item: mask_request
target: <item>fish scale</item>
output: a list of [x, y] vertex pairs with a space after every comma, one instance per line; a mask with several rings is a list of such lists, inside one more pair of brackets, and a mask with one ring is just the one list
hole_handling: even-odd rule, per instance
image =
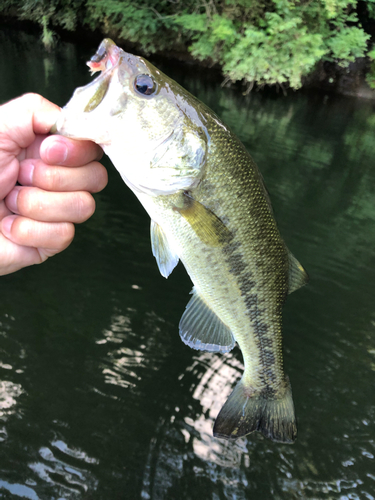
[[[269, 224], [275, 227], [274, 220], [265, 198], [256, 168], [248, 154], [235, 138], [231, 142], [231, 149], [228, 155], [232, 161], [225, 156], [213, 153], [207, 169], [207, 177], [213, 176], [213, 184], [217, 183], [216, 177], [225, 178], [226, 189], [218, 192], [225, 192], [226, 197], [220, 199], [220, 206], [226, 215], [228, 227], [238, 228], [240, 222], [246, 229], [240, 232], [236, 243], [236, 232], [234, 228], [234, 242], [223, 249], [223, 257], [231, 266], [229, 270], [236, 278], [236, 283], [246, 307], [245, 325], [240, 329], [245, 332], [243, 341], [233, 326], [233, 334], [239, 344], [246, 363], [255, 366], [259, 364], [269, 375], [275, 388], [283, 383], [282, 368], [282, 354], [280, 349], [276, 349], [275, 355], [267, 351], [275, 345], [281, 345], [281, 307], [277, 307], [284, 302], [287, 291], [287, 251], [276, 229], [272, 231], [273, 245], [269, 247], [269, 259], [264, 256], [264, 234], [269, 232], [264, 228]], [[255, 337], [259, 352], [255, 359], [259, 359], [259, 363], [255, 363], [253, 354], [251, 362], [246, 356], [246, 343], [250, 330]], [[224, 141], [228, 144], [228, 131], [224, 132], [222, 128], [216, 127], [211, 134], [212, 143], [219, 144]], [[270, 311], [272, 304], [276, 309], [272, 326], [270, 318], [263, 318], [262, 309]], [[275, 299], [273, 294], [276, 280], [280, 282], [280, 296]], [[210, 198], [202, 195], [202, 203], [210, 207]], [[240, 198], [240, 205], [233, 204], [233, 197]], [[257, 240], [261, 241], [262, 253], [259, 253]], [[205, 189], [203, 181], [199, 195]], [[267, 276], [273, 276], [274, 283], [270, 280]], [[271, 297], [267, 302], [267, 292]], [[275, 234], [279, 241], [276, 245]], [[225, 177], [220, 173], [225, 171]], [[264, 308], [260, 307], [264, 301]], [[233, 170], [228, 172], [228, 167]], [[275, 258], [278, 262], [275, 266]]]
[[180, 336], [184, 343], [195, 349], [226, 353], [238, 343], [244, 359], [244, 373], [216, 418], [213, 431], [218, 438], [234, 439], [257, 430], [273, 440], [290, 443], [296, 438], [296, 422], [290, 384], [283, 371], [282, 342], [282, 306], [288, 294], [306, 283], [307, 276], [303, 268], [288, 250], [279, 233], [268, 195], [258, 168], [242, 144], [210, 109], [144, 59], [126, 53], [107, 38], [102, 43], [89, 65], [93, 71], [103, 71], [96, 79], [85, 87], [78, 89], [65, 107], [56, 128], [57, 132], [69, 137], [93, 140], [102, 146], [127, 184], [134, 192], [150, 216], [152, 249], [162, 275], [167, 278], [180, 259], [194, 283], [192, 296], [180, 321]]

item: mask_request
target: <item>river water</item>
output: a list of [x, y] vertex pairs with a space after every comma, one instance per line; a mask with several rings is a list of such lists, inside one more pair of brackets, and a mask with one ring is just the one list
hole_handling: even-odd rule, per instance
[[[224, 355], [195, 352], [179, 341], [178, 322], [188, 300], [191, 282], [180, 263], [168, 280], [162, 279], [150, 250], [149, 217], [109, 163], [109, 186], [96, 197], [97, 211], [88, 222], [77, 228], [77, 236], [69, 249], [44, 264], [0, 278], [0, 499], [151, 499], [155, 500], [292, 499], [375, 499], [375, 104], [369, 101], [314, 93], [252, 93], [245, 97], [234, 89], [224, 88], [207, 71], [158, 62], [159, 66], [212, 108], [235, 131], [256, 160], [264, 176], [282, 234], [290, 249], [307, 269], [311, 279], [309, 285], [290, 296], [284, 309], [284, 339], [285, 367], [292, 384], [299, 428], [298, 440], [291, 446], [273, 443], [257, 433], [230, 444], [212, 437], [213, 420], [243, 370], [240, 350]], [[38, 92], [63, 106], [75, 88], [90, 81], [85, 61], [95, 52], [97, 46], [81, 47], [61, 41], [54, 52], [46, 55], [35, 36], [2, 28], [0, 35], [0, 102], [29, 91]]]

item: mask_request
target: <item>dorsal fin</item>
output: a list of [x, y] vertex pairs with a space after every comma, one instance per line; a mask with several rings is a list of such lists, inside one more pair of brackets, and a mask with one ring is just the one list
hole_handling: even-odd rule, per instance
[[151, 226], [150, 230], [151, 238], [152, 252], [157, 262], [160, 272], [163, 277], [167, 278], [170, 274], [179, 261], [179, 257], [169, 244], [166, 236], [164, 232], [160, 226], [155, 222], [151, 219]]
[[299, 262], [290, 251], [288, 251], [289, 265], [289, 287], [288, 292], [289, 294], [303, 286], [308, 282], [309, 277], [305, 270]]
[[185, 344], [189, 345], [192, 349], [214, 352], [228, 352], [235, 346], [235, 340], [231, 331], [218, 317], [209, 307], [200, 296], [194, 287], [192, 291], [193, 296], [189, 302], [181, 319], [179, 326], [181, 338]]

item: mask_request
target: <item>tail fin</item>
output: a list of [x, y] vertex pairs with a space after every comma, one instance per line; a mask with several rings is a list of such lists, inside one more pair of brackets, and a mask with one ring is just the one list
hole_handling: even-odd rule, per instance
[[297, 429], [292, 396], [291, 387], [288, 379], [286, 379], [286, 387], [285, 391], [281, 397], [274, 396], [270, 397], [265, 394], [259, 393], [249, 397], [249, 391], [241, 380], [237, 385], [222, 408], [216, 419], [214, 426], [213, 433], [215, 437], [226, 439], [236, 439], [246, 435], [254, 431], [260, 431], [266, 437], [270, 438], [271, 440], [286, 443], [292, 443], [296, 440]]

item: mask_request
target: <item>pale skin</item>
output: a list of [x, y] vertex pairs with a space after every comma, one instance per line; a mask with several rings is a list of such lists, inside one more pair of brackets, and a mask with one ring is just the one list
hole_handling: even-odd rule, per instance
[[30, 265], [42, 263], [48, 258], [66, 249], [73, 240], [75, 229], [73, 224], [85, 222], [95, 211], [95, 201], [91, 194], [101, 190], [107, 185], [107, 171], [98, 161], [103, 153], [99, 146], [89, 141], [78, 141], [59, 136], [49, 136], [48, 132], [55, 123], [61, 111], [59, 107], [36, 94], [27, 94], [0, 106], [0, 275], [8, 274]]

